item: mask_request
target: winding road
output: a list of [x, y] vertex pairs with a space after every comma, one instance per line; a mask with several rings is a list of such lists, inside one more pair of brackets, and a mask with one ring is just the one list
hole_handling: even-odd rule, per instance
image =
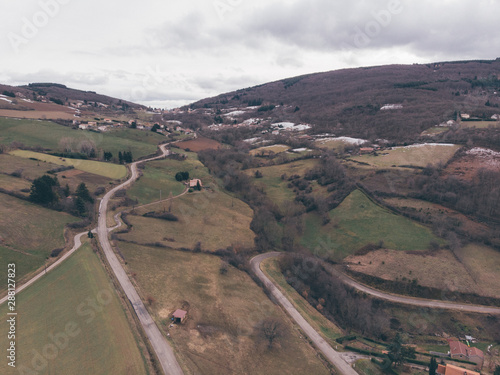
[[[148, 159], [135, 162], [130, 164], [131, 177], [128, 180], [109, 191], [101, 200], [99, 207], [98, 228], [91, 231], [97, 234], [105, 255], [115, 275], [126, 295], [133, 307], [157, 357], [163, 370], [166, 375], [183, 375], [183, 372], [178, 363], [171, 347], [154, 322], [144, 305], [141, 299], [112, 249], [109, 239], [109, 233], [122, 225], [121, 221], [118, 219], [120, 212], [114, 216], [116, 225], [108, 229], [106, 220], [107, 214], [107, 208], [109, 201], [117, 191], [128, 186], [138, 178], [139, 174], [137, 170], [137, 165], [141, 163], [158, 159], [168, 155], [167, 145], [161, 145], [160, 148], [162, 155]], [[74, 238], [74, 246], [58, 260], [41, 272], [15, 289], [17, 294], [34, 283], [47, 273], [51, 271], [58, 266], [74, 253], [82, 244], [81, 238], [89, 232], [83, 232], [78, 234]], [[0, 299], [0, 305], [6, 302], [8, 295]], [[188, 192], [187, 188], [184, 192], [174, 198], [184, 195]], [[162, 200], [165, 201], [172, 198]]]
[[282, 253], [274, 252], [258, 255], [250, 260], [251, 269], [264, 284], [266, 288], [283, 307], [287, 312], [291, 316], [313, 343], [338, 370], [345, 375], [357, 375], [357, 372], [342, 358], [341, 354], [333, 349], [320, 335], [300, 314], [290, 302], [268, 277], [263, 272], [260, 268], [261, 262], [265, 259], [281, 255]]
[[392, 302], [416, 306], [427, 308], [446, 309], [456, 310], [466, 312], [486, 314], [500, 314], [500, 307], [476, 305], [446, 301], [426, 299], [388, 293], [372, 288], [360, 283], [349, 277], [332, 266], [327, 268], [329, 272], [337, 276], [346, 284], [358, 290], [378, 298]]
[[138, 178], [137, 164], [161, 158], [169, 154], [165, 144], [160, 147], [162, 155], [130, 164], [131, 177], [128, 180], [109, 191], [102, 199], [99, 206], [99, 214], [97, 232], [98, 237], [105, 255], [117, 279], [133, 307], [157, 357], [165, 374], [180, 375], [183, 373], [176, 359], [172, 349], [149, 314], [135, 288], [131, 282], [117, 257], [113, 251], [108, 236], [108, 230], [106, 221], [108, 204], [110, 199], [117, 191], [126, 187]]
[[[87, 235], [89, 232], [83, 232], [78, 234], [74, 238], [74, 245], [69, 251], [59, 258], [59, 259], [44, 270], [33, 277], [23, 284], [16, 287], [16, 294], [20, 292], [26, 288], [34, 283], [47, 273], [51, 271], [58, 266], [75, 252], [82, 244], [81, 240], [82, 236]], [[7, 300], [8, 296], [8, 295], [0, 299], [0, 305], [4, 303]]]
[[[283, 255], [283, 253], [277, 252], [270, 252], [256, 256], [250, 260], [250, 265], [252, 270], [255, 274], [263, 283], [265, 287], [282, 306], [301, 328], [314, 344], [338, 370], [344, 374], [353, 375], [357, 373], [346, 363], [342, 357], [342, 353], [335, 351], [303, 317], [277, 287], [263, 272], [260, 267], [262, 261], [269, 258], [275, 258]], [[343, 282], [352, 287], [375, 297], [393, 302], [428, 308], [450, 309], [468, 312], [492, 314], [500, 314], [500, 307], [495, 307], [465, 304], [445, 301], [431, 300], [390, 294], [371, 288], [359, 283], [332, 267], [328, 270], [342, 279]]]

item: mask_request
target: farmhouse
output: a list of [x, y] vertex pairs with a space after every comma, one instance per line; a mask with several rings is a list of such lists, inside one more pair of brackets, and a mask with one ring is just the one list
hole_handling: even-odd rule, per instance
[[470, 347], [463, 343], [457, 340], [449, 340], [450, 350], [450, 358], [456, 358], [466, 360], [473, 362], [475, 362], [480, 369], [482, 367], [484, 359], [484, 353], [479, 349], [474, 347]]
[[442, 375], [481, 375], [477, 372], [473, 371], [463, 368], [448, 364], [446, 366], [439, 364], [438, 365], [438, 369], [437, 367], [436, 373]]
[[360, 148], [360, 153], [363, 154], [369, 154], [374, 152], [374, 148], [372, 147], [364, 147]]
[[202, 181], [199, 179], [193, 179], [189, 181], [189, 186], [190, 188], [194, 188], [198, 187], [198, 183], [200, 187], [204, 186], [202, 185]]
[[187, 315], [187, 311], [181, 310], [182, 309], [177, 309], [173, 314], [173, 319], [174, 323], [183, 323]]

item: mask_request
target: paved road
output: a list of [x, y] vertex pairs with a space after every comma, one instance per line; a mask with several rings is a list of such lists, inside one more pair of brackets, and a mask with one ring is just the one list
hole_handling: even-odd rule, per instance
[[358, 290], [384, 300], [404, 304], [429, 308], [448, 309], [466, 312], [489, 314], [500, 314], [500, 307], [476, 305], [447, 301], [433, 300], [399, 295], [388, 293], [369, 287], [358, 282], [341, 272], [333, 266], [329, 266], [328, 270], [339, 277], [346, 284]]
[[[385, 292], [369, 287], [358, 282], [346, 275], [333, 266], [327, 266], [328, 270], [333, 274], [339, 277], [346, 284], [358, 290], [378, 298], [393, 302], [398, 303], [429, 308], [433, 308], [457, 310], [467, 312], [490, 314], [500, 314], [500, 307], [476, 305], [446, 301], [434, 300], [398, 295]], [[266, 257], [276, 257], [283, 254], [275, 252]]]
[[161, 147], [163, 154], [157, 157], [130, 164], [131, 176], [127, 181], [115, 187], [106, 194], [101, 201], [99, 207], [99, 215], [97, 231], [98, 237], [106, 257], [116, 277], [132, 305], [157, 356], [165, 374], [180, 375], [183, 373], [176, 359], [172, 349], [147, 311], [142, 301], [118, 259], [112, 249], [108, 236], [108, 230], [106, 220], [107, 207], [110, 199], [117, 191], [126, 187], [136, 180], [138, 176], [137, 164], [159, 158], [168, 154], [168, 152], [163, 144]]
[[281, 292], [267, 277], [260, 268], [260, 263], [267, 258], [279, 256], [282, 253], [272, 252], [271, 253], [261, 254], [251, 259], [250, 264], [253, 271], [275, 298], [283, 307], [291, 317], [292, 317], [314, 344], [337, 369], [344, 375], [357, 375], [357, 372], [343, 359], [341, 354], [333, 349], [305, 319], [300, 314], [284, 295]]
[[[20, 292], [26, 288], [31, 285], [39, 279], [46, 273], [51, 271], [58, 266], [65, 260], [75, 252], [81, 245], [81, 237], [87, 234], [89, 232], [83, 232], [78, 234], [74, 238], [74, 245], [72, 249], [71, 249], [65, 254], [45, 270], [36, 275], [25, 283], [21, 285], [16, 287], [16, 294]], [[4, 296], [0, 301], [0, 305], [6, 301], [8, 296]]]

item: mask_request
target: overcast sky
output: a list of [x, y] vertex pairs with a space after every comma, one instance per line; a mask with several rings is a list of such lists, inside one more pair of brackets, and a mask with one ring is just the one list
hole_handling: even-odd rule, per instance
[[0, 6], [0, 82], [14, 85], [32, 82], [58, 82], [73, 88], [93, 91], [157, 107], [171, 108], [225, 92], [297, 75], [342, 68], [399, 63], [405, 64], [468, 59], [494, 59], [499, 57], [500, 35], [498, 28], [500, 1], [496, 0], [306, 0], [141, 0], [3, 0]]

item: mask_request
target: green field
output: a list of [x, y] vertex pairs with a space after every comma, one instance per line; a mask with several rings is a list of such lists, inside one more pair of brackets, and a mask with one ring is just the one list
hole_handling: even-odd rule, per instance
[[209, 175], [208, 171], [198, 159], [195, 153], [180, 151], [174, 148], [174, 152], [182, 153], [189, 157], [183, 161], [179, 161], [172, 159], [167, 159], [149, 162], [144, 164], [143, 176], [137, 181], [133, 185], [128, 191], [128, 195], [132, 198], [137, 198], [140, 204], [149, 203], [160, 199], [160, 189], [163, 198], [168, 198], [170, 193], [175, 196], [181, 193], [185, 190], [186, 186], [181, 182], [176, 181], [175, 174], [180, 171], [185, 171], [189, 172], [190, 178], [199, 178], [205, 186], [210, 184], [213, 180]]
[[500, 126], [500, 121], [463, 121], [459, 124], [464, 128], [472, 128], [483, 129], [491, 127], [495, 127], [495, 128]]
[[[219, 270], [221, 260], [215, 256], [170, 250], [144, 247], [128, 244], [120, 244], [121, 251], [127, 260], [129, 271], [134, 274], [145, 298], [151, 297], [155, 301], [150, 308], [155, 319], [172, 340], [182, 366], [186, 369], [185, 373], [206, 374], [330, 374], [317, 357], [316, 353], [298, 331], [292, 326], [288, 317], [274, 304], [268, 298], [246, 273], [230, 266], [227, 273], [222, 276]], [[270, 351], [255, 333], [254, 328], [258, 323], [268, 317], [275, 317], [282, 321], [288, 333], [285, 340], [279, 340]], [[187, 321], [182, 325], [169, 328], [171, 313], [180, 307], [188, 311]]]
[[22, 194], [27, 197], [29, 196], [29, 192], [20, 192], [23, 190], [30, 189], [31, 183], [27, 180], [21, 178], [13, 177], [9, 175], [4, 174], [0, 174], [0, 188], [17, 193]]
[[59, 157], [55, 156], [31, 151], [21, 150], [15, 150], [10, 152], [10, 154], [15, 156], [35, 159], [54, 164], [65, 166], [73, 166], [75, 169], [113, 179], [120, 179], [127, 176], [127, 170], [125, 166], [121, 165], [90, 160], [72, 159]]
[[[63, 264], [18, 295], [16, 301], [17, 320], [16, 341], [16, 369], [8, 368], [6, 355], [0, 363], [0, 374], [69, 374], [73, 375], [146, 374], [145, 363], [117, 295], [98, 258], [87, 243]], [[5, 334], [0, 337], [1, 348], [9, 348], [7, 337], [8, 327], [6, 319], [1, 319], [0, 328]], [[3, 304], [0, 308], [2, 316], [7, 316], [7, 304]]]
[[274, 202], [281, 205], [294, 200], [295, 194], [292, 189], [288, 188], [289, 183], [286, 179], [282, 179], [281, 176], [285, 174], [287, 178], [293, 175], [298, 175], [303, 176], [306, 171], [313, 168], [316, 164], [316, 160], [312, 159], [307, 159], [289, 163], [259, 168], [249, 169], [245, 171], [248, 175], [253, 177], [257, 170], [261, 172], [263, 177], [259, 179], [255, 179], [255, 183], [263, 188], [269, 198]]
[[58, 164], [49, 163], [23, 158], [5, 153], [0, 155], [0, 160], [1, 172], [5, 174], [10, 174], [16, 171], [22, 171], [22, 177], [27, 179], [32, 180], [43, 175], [48, 171], [59, 167]]
[[[166, 246], [176, 248], [193, 248], [197, 242], [200, 242], [203, 249], [213, 251], [233, 245], [248, 247], [253, 247], [254, 234], [250, 229], [250, 225], [253, 215], [252, 209], [246, 204], [240, 200], [232, 197], [223, 191], [215, 190], [214, 191], [192, 192], [168, 202], [148, 206], [136, 210], [137, 216], [128, 215], [128, 219], [133, 226], [131, 233], [119, 235], [119, 238], [137, 242], [142, 244], [158, 242]], [[140, 216], [150, 211], [163, 212], [170, 210], [179, 220], [174, 222]]]
[[410, 147], [398, 147], [388, 150], [379, 151], [377, 155], [363, 155], [350, 158], [355, 161], [365, 163], [374, 168], [385, 168], [405, 166], [425, 167], [428, 165], [436, 165], [440, 163], [445, 164], [456, 152], [461, 146], [457, 145], [450, 146], [444, 145], [429, 145]]
[[433, 127], [426, 130], [421, 133], [422, 136], [431, 136], [441, 134], [448, 131], [449, 129], [449, 127], [441, 126], [435, 126], [437, 127]]
[[10, 144], [13, 142], [19, 142], [27, 146], [33, 147], [37, 146], [55, 151], [62, 151], [60, 144], [61, 139], [65, 138], [69, 138], [73, 140], [73, 144], [77, 149], [80, 142], [87, 140], [94, 142], [98, 150], [110, 151], [116, 159], [119, 151], [132, 151], [134, 159], [136, 158], [154, 153], [157, 149], [157, 144], [166, 138], [158, 134], [150, 132], [131, 129], [115, 130], [105, 133], [98, 133], [89, 131], [77, 130], [47, 121], [29, 120], [21, 120], [0, 118], [0, 144]]
[[[44, 208], [40, 206], [0, 193], [0, 209], [2, 213], [0, 217], [0, 268], [6, 270], [6, 264], [14, 260], [18, 262], [18, 279], [35, 270], [44, 264], [46, 258], [53, 249], [64, 247], [65, 243], [63, 234], [66, 223], [78, 221], [79, 219], [71, 215]], [[6, 290], [6, 285], [0, 285], [0, 290]]]
[[265, 146], [251, 150], [249, 153], [254, 156], [268, 155], [272, 153], [277, 154], [286, 151], [290, 149], [290, 146], [278, 144], [277, 145], [267, 146]]
[[335, 209], [329, 212], [331, 221], [326, 225], [322, 225], [322, 219], [315, 213], [306, 214], [305, 220], [304, 233], [301, 239], [301, 244], [315, 253], [327, 256], [334, 260], [340, 260], [353, 253], [362, 247], [370, 243], [376, 244], [383, 240], [385, 248], [397, 250], [426, 250], [431, 241], [438, 241], [438, 238], [433, 235], [430, 229], [408, 219], [394, 214], [388, 210], [374, 203], [360, 191], [356, 190], [352, 193]]
[[[33, 180], [60, 166], [56, 164], [29, 159], [8, 154], [0, 154], [0, 164], [3, 168], [0, 172], [0, 187], [6, 190], [22, 194], [28, 196], [30, 192], [21, 192], [22, 189], [30, 189]], [[81, 183], [85, 183], [91, 193], [99, 186], [108, 186], [111, 179], [91, 173], [84, 172], [76, 169], [60, 172], [56, 174], [62, 187], [69, 184], [71, 191], [75, 191], [77, 186]], [[14, 177], [10, 175], [14, 172], [19, 172], [22, 177]]]
[[[355, 366], [356, 372], [361, 375], [383, 375], [387, 373], [381, 369], [381, 367], [374, 363], [373, 363], [368, 359], [363, 359], [355, 362]], [[396, 373], [398, 373], [397, 370]]]

